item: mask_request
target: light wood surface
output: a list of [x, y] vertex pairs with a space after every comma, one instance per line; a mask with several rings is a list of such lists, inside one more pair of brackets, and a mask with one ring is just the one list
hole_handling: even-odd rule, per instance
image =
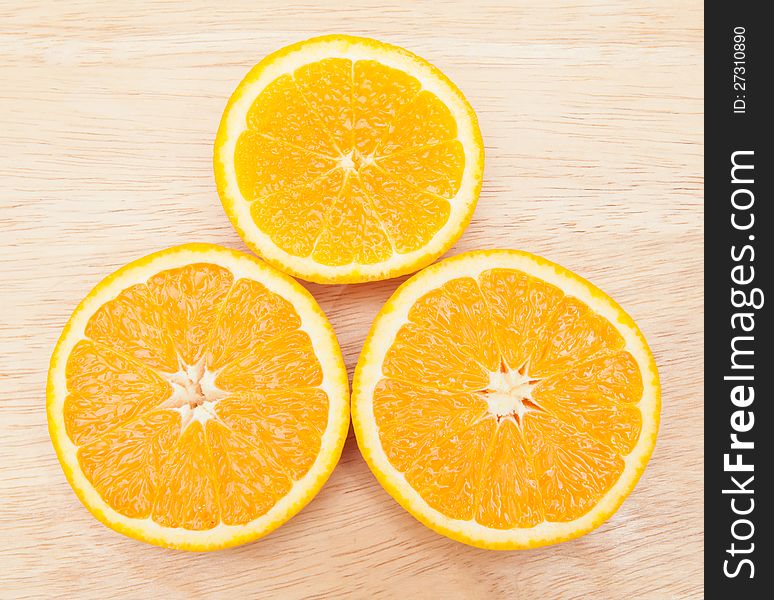
[[[133, 598], [351, 597], [356, 598], [701, 598], [703, 543], [703, 264], [703, 8], [699, 1], [399, 2], [111, 2], [15, 2], [0, 4], [0, 513], [0, 597]], [[409, 516], [382, 490], [361, 459], [351, 433], [340, 464], [315, 501], [270, 537], [240, 548], [204, 555], [173, 552], [132, 541], [102, 526], [80, 505], [60, 470], [47, 434], [44, 404], [47, 362], [61, 328], [78, 301], [105, 275], [130, 260], [170, 245], [201, 240], [244, 250], [218, 203], [211, 167], [212, 142], [226, 98], [249, 67], [275, 48], [314, 35], [335, 31], [372, 36], [407, 47], [435, 63], [459, 85], [478, 112], [486, 145], [485, 185], [472, 224], [450, 254], [474, 248], [513, 247], [537, 252], [591, 279], [618, 300], [640, 324], [655, 353], [664, 382], [662, 427], [654, 457], [637, 489], [608, 523], [580, 540], [534, 551], [497, 553], [470, 548], [436, 535]], [[371, 320], [401, 280], [351, 286], [309, 286], [336, 328], [351, 373]]]

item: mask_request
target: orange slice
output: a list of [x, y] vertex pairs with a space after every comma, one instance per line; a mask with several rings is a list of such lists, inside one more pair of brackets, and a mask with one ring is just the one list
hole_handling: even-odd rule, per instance
[[584, 279], [540, 257], [515, 250], [473, 251], [439, 262], [409, 279], [392, 296], [374, 322], [357, 365], [353, 385], [353, 423], [362, 454], [382, 485], [404, 508], [429, 527], [453, 539], [479, 547], [497, 549], [529, 548], [573, 539], [593, 529], [610, 517], [634, 488], [654, 448], [660, 415], [660, 390], [657, 370], [648, 345], [634, 322], [613, 300]]
[[225, 109], [215, 143], [214, 166], [219, 195], [228, 216], [247, 245], [273, 265], [295, 276], [321, 283], [350, 283], [394, 277], [425, 267], [451, 247], [470, 220], [480, 191], [483, 168], [483, 145], [475, 114], [461, 92], [435, 67], [406, 50], [373, 40], [342, 35], [330, 35], [300, 42], [272, 53], [255, 66], [238, 86]]
[[103, 523], [128, 536], [162, 546], [191, 550], [209, 550], [241, 544], [267, 534], [298, 512], [318, 492], [339, 459], [348, 428], [348, 382], [343, 360], [331, 326], [310, 294], [287, 276], [244, 254], [207, 244], [192, 244], [165, 250], [125, 266], [98, 284], [76, 309], [67, 324], [52, 357], [47, 390], [48, 427], [65, 474], [82, 503]]

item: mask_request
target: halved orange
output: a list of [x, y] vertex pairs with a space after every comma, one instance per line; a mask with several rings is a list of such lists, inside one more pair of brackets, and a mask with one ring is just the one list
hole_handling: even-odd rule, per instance
[[267, 534], [298, 512], [319, 490], [339, 459], [349, 424], [347, 373], [333, 330], [311, 295], [289, 277], [247, 255], [209, 244], [190, 244], [156, 253], [123, 267], [97, 285], [72, 314], [54, 351], [48, 378], [47, 409], [50, 434], [64, 472], [80, 500], [102, 522], [123, 534], [158, 545], [189, 550], [209, 550], [240, 544]]
[[660, 386], [654, 359], [636, 324], [613, 300], [581, 277], [540, 257], [519, 251], [498, 250], [468, 252], [440, 262], [413, 276], [398, 289], [376, 318], [360, 356], [353, 383], [352, 418], [361, 452], [384, 488], [422, 523], [451, 538], [479, 547], [498, 549], [529, 548], [573, 539], [595, 528], [611, 516], [635, 486], [653, 450], [660, 418]]
[[301, 278], [321, 283], [348, 283], [389, 278], [414, 271], [434, 261], [458, 239], [470, 219], [480, 191], [483, 168], [483, 144], [474, 111], [459, 90], [437, 68], [406, 50], [370, 39], [331, 34], [296, 43], [266, 57], [250, 71], [232, 95], [222, 118], [215, 143], [214, 164], [217, 186], [224, 209], [247, 245], [274, 266]]

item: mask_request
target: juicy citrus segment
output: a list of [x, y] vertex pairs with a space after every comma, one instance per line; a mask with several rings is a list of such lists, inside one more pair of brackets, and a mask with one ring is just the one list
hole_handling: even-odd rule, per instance
[[353, 64], [350, 59], [331, 58], [303, 65], [294, 71], [293, 76], [298, 88], [314, 114], [319, 117], [326, 132], [335, 143], [337, 153], [345, 155], [353, 150], [355, 123], [353, 100]]
[[242, 525], [259, 517], [271, 509], [292, 488], [292, 483], [281, 463], [277, 462], [271, 451], [260, 438], [253, 438], [243, 435], [225, 426], [215, 419], [206, 423], [206, 436], [209, 444], [217, 486], [217, 492], [222, 522], [227, 525]]
[[360, 60], [355, 62], [353, 72], [353, 95], [355, 148], [363, 155], [373, 154], [382, 139], [386, 138], [401, 109], [412, 101], [421, 89], [421, 83], [413, 76], [401, 70], [387, 66], [375, 60]]
[[340, 196], [344, 179], [344, 173], [338, 169], [328, 171], [317, 178], [298, 186], [287, 186], [274, 193], [255, 202], [251, 208], [251, 214], [262, 231], [271, 237], [281, 249], [297, 256], [310, 256], [326, 222], [326, 217], [330, 208]]
[[383, 367], [384, 374], [390, 377], [404, 378], [442, 389], [457, 391], [478, 391], [486, 389], [490, 381], [490, 372], [499, 369], [499, 356], [493, 343], [493, 333], [490, 322], [481, 319], [480, 315], [486, 312], [484, 300], [475, 281], [470, 278], [460, 278], [449, 282], [423, 296], [411, 308], [408, 315], [409, 322], [398, 331], [395, 342], [386, 355]]
[[200, 421], [193, 421], [179, 434], [176, 444], [167, 455], [159, 476], [159, 484], [152, 516], [153, 520], [165, 527], [176, 528], [180, 527], [190, 530], [200, 530], [211, 529], [217, 525], [220, 520], [220, 511], [217, 493], [218, 481], [209, 447], [206, 441], [204, 429]]
[[311, 296], [293, 280], [240, 253], [204, 244], [170, 249], [128, 265], [98, 285], [74, 313], [54, 353], [49, 379], [48, 410], [52, 439], [69, 480], [87, 507], [103, 522], [131, 536], [165, 546], [203, 550], [233, 545], [263, 535], [294, 515], [313, 496], [330, 473], [341, 451], [348, 425], [346, 373], [332, 330]]
[[408, 315], [409, 321], [415, 323], [430, 335], [433, 340], [440, 340], [444, 338], [465, 355], [475, 360], [477, 364], [489, 372], [497, 370], [500, 363], [496, 345], [492, 344], [494, 332], [490, 320], [481, 318], [487, 311], [484, 299], [475, 281], [471, 278], [458, 278], [450, 281], [420, 298], [411, 308]]
[[412, 149], [376, 159], [374, 164], [396, 177], [404, 180], [417, 189], [413, 194], [425, 192], [449, 199], [454, 198], [460, 188], [464, 171], [465, 159], [464, 149], [459, 141], [455, 140], [439, 144]]
[[543, 331], [535, 354], [531, 357], [529, 369], [533, 377], [545, 377], [551, 374], [564, 371], [601, 353], [622, 350], [625, 342], [621, 335], [609, 321], [589, 309], [588, 305], [573, 297], [565, 297], [555, 309], [550, 322]]
[[563, 541], [591, 530], [611, 515], [636, 483], [653, 448], [658, 424], [659, 398], [658, 378], [650, 351], [635, 324], [613, 301], [583, 279], [539, 257], [515, 251], [478, 251], [451, 258], [421, 272], [401, 286], [376, 319], [359, 360], [353, 386], [353, 419], [359, 444], [369, 465], [391, 494], [421, 521], [452, 538], [483, 547], [519, 548]]
[[470, 392], [485, 389], [489, 381], [489, 376], [485, 368], [470, 355], [450, 344], [437, 344], [432, 331], [413, 324], [408, 324], [397, 332], [395, 343], [388, 351], [383, 364], [384, 376], [395, 378], [405, 378], [413, 382], [428, 382], [429, 387], [450, 391]]
[[248, 439], [261, 441], [267, 453], [294, 481], [302, 478], [312, 465], [327, 425], [329, 404], [328, 397], [322, 390], [315, 388], [305, 388], [285, 391], [268, 390], [252, 393], [244, 397], [234, 396], [223, 400], [217, 407], [218, 419], [232, 430], [240, 433]]
[[504, 362], [511, 369], [519, 369], [535, 354], [543, 332], [557, 304], [565, 294], [558, 288], [518, 270], [510, 269], [491, 269], [479, 274], [478, 281], [488, 306], [499, 351]]
[[455, 393], [423, 387], [409, 382], [387, 379], [381, 379], [374, 390], [374, 412], [380, 425], [379, 434], [390, 461], [400, 470], [405, 472], [417, 462], [423, 454], [436, 451], [440, 441], [468, 428], [486, 414], [486, 402], [475, 394]]
[[[270, 194], [297, 189], [308, 185], [336, 167], [337, 163], [331, 158], [313, 153], [302, 147], [291, 146], [279, 140], [273, 139], [250, 130], [246, 130], [240, 135], [235, 148], [233, 160], [235, 174], [242, 197], [249, 201], [261, 199]], [[339, 193], [335, 185], [327, 186], [323, 190]]]
[[349, 175], [345, 179], [341, 192], [328, 209], [327, 219], [319, 236], [312, 254], [314, 259], [322, 264], [337, 266], [353, 264], [374, 264], [385, 260], [392, 252], [392, 246], [381, 224], [379, 215], [365, 193], [362, 184], [357, 176]]
[[274, 338], [262, 345], [262, 353], [252, 352], [244, 355], [223, 367], [215, 380], [215, 386], [228, 392], [239, 393], [250, 392], [254, 390], [276, 389], [291, 390], [306, 387], [320, 386], [323, 379], [322, 368], [315, 356], [310, 336], [302, 331], [294, 331], [284, 336]]
[[247, 279], [239, 279], [234, 283], [209, 336], [206, 361], [208, 368], [217, 371], [227, 364], [249, 354], [258, 345], [298, 329], [302, 324], [297, 312], [290, 302], [277, 294], [270, 291], [262, 283]]
[[[365, 193], [372, 202], [380, 218], [381, 224], [394, 249], [400, 253], [408, 253], [419, 249], [429, 243], [435, 234], [448, 220], [451, 210], [448, 200], [417, 189], [406, 181], [374, 165], [360, 169], [360, 177]], [[405, 218], [408, 213], [412, 215], [410, 219]]]
[[539, 484], [532, 461], [520, 427], [510, 418], [499, 423], [494, 437], [490, 442], [488, 455], [482, 465], [481, 476], [477, 483], [477, 496], [475, 520], [485, 526], [497, 529], [527, 528], [534, 527], [545, 519]]
[[229, 270], [215, 265], [199, 263], [161, 272], [148, 280], [147, 284], [153, 298], [160, 308], [159, 313], [176, 347], [179, 358], [184, 364], [192, 365], [198, 362], [204, 353], [210, 332], [214, 326], [219, 311], [233, 283], [234, 277]]
[[539, 406], [575, 428], [623, 454], [630, 452], [638, 440], [642, 425], [641, 411], [634, 405], [643, 395], [643, 385], [640, 372], [633, 356], [626, 351], [590, 361], [570, 370], [538, 382], [531, 395]]
[[158, 494], [167, 482], [161, 471], [170, 453], [177, 443], [180, 435], [180, 415], [174, 412], [157, 410], [145, 413], [119, 428], [107, 431], [101, 436], [80, 447], [77, 452], [77, 461], [86, 478], [109, 506], [127, 517], [141, 519], [149, 518]]
[[166, 372], [175, 372], [179, 365], [174, 343], [148, 287], [143, 283], [126, 288], [115, 298], [102, 305], [91, 318], [86, 327], [86, 337], [122, 352], [150, 366]]
[[248, 130], [306, 150], [330, 156], [336, 154], [334, 145], [328, 136], [322, 122], [309, 107], [291, 75], [283, 75], [271, 82], [254, 101], [246, 116], [246, 122]]
[[442, 438], [434, 451], [421, 454], [415, 463], [405, 474], [406, 480], [431, 507], [453, 519], [470, 520], [476, 512], [476, 492], [481, 469], [480, 465], [485, 462], [487, 449], [496, 429], [496, 425], [492, 419], [482, 419], [467, 428], [448, 437]]
[[401, 112], [396, 116], [387, 132], [382, 136], [380, 145], [376, 148], [376, 156], [383, 157], [402, 151], [425, 146], [432, 146], [453, 140], [457, 137], [457, 127], [456, 120], [447, 106], [433, 93], [426, 91], [421, 91], [412, 101], [406, 104]]
[[84, 445], [111, 429], [126, 422], [160, 404], [171, 394], [171, 385], [154, 371], [123, 355], [89, 341], [83, 340], [76, 344], [67, 360], [66, 374], [69, 393], [64, 404], [64, 420], [67, 433], [76, 445]]
[[624, 461], [615, 450], [578, 431], [566, 423], [544, 412], [534, 411], [525, 416], [523, 422], [524, 439], [530, 453], [540, 492], [544, 517], [547, 521], [569, 522], [587, 513], [613, 485], [623, 471]]
[[483, 147], [475, 115], [461, 93], [434, 66], [404, 50], [372, 40], [343, 36], [325, 36], [287, 47], [262, 60], [242, 81], [227, 105], [216, 140], [214, 161], [219, 194], [227, 213], [246, 243], [270, 262], [294, 275], [322, 283], [367, 281], [397, 276], [430, 263], [453, 244], [470, 218], [481, 186]]

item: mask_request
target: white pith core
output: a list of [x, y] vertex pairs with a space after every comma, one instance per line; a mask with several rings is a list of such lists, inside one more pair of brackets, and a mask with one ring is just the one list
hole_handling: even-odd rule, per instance
[[218, 372], [208, 370], [203, 358], [193, 365], [186, 365], [181, 362], [179, 371], [164, 376], [173, 390], [171, 396], [160, 406], [175, 410], [181, 413], [181, 431], [185, 429], [192, 421], [196, 420], [203, 424], [208, 420], [216, 417], [215, 406], [219, 401], [227, 396], [228, 392], [220, 389], [214, 384]]
[[508, 369], [504, 365], [499, 372], [490, 372], [490, 381], [488, 387], [481, 394], [487, 403], [489, 413], [497, 419], [498, 423], [503, 419], [509, 418], [520, 424], [524, 415], [528, 412], [541, 410], [532, 397], [532, 391], [539, 380], [530, 377], [525, 366], [517, 370]]
[[361, 154], [358, 150], [353, 150], [348, 153], [341, 155], [338, 160], [338, 167], [346, 171], [358, 171], [363, 167], [373, 164], [375, 159], [373, 154], [365, 155]]

